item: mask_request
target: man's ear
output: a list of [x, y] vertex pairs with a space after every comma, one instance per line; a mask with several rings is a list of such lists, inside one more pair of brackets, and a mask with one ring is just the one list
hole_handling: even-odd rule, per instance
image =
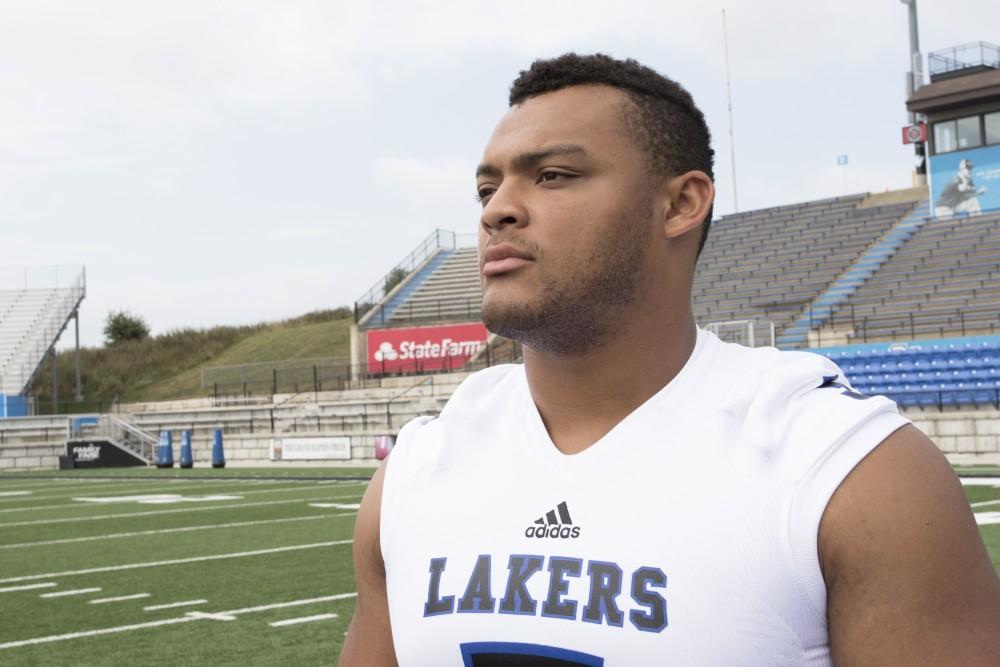
[[677, 238], [702, 225], [710, 210], [714, 201], [715, 192], [714, 185], [710, 177], [702, 171], [693, 170], [670, 179], [666, 186], [668, 195], [663, 212], [663, 230], [665, 238]]

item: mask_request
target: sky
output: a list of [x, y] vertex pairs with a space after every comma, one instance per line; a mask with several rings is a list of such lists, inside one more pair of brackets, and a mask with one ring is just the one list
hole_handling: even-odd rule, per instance
[[[505, 111], [509, 82], [535, 59], [572, 51], [636, 58], [686, 86], [707, 116], [716, 150], [717, 216], [735, 211], [731, 151], [735, 148], [740, 211], [844, 194], [910, 187], [914, 153], [900, 142], [900, 128], [906, 123], [904, 81], [909, 59], [907, 8], [897, 0], [771, 0], [486, 2], [445, 0], [400, 2], [144, 0], [140, 2], [0, 0], [0, 288], [55, 280], [56, 267], [86, 265], [87, 297], [81, 309], [81, 343], [100, 346], [107, 312], [121, 308], [144, 317], [155, 334], [181, 328], [269, 321], [353, 303], [436, 228], [474, 235], [478, 219], [474, 171], [492, 129]], [[989, 0], [919, 0], [921, 49], [924, 53], [972, 41], [1000, 41], [987, 27], [1000, 25], [1000, 4]], [[727, 15], [735, 142], [730, 143], [721, 9]], [[848, 155], [847, 167], [837, 167], [837, 155]], [[59, 280], [74, 274], [62, 267]]]

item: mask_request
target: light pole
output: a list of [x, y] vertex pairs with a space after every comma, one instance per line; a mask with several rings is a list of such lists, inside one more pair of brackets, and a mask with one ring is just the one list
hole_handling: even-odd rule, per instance
[[[908, 7], [909, 29], [910, 61], [910, 69], [907, 75], [907, 98], [913, 95], [923, 84], [923, 63], [919, 45], [919, 36], [917, 6], [917, 0], [899, 0]], [[926, 184], [926, 161], [925, 142], [915, 142], [914, 147], [916, 157], [915, 178], [915, 185], [922, 186]], [[908, 113], [908, 121], [912, 125], [920, 121], [916, 113]]]

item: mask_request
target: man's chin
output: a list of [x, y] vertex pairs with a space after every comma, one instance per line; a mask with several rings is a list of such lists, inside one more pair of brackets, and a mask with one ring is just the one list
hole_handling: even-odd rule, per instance
[[523, 302], [493, 302], [484, 299], [481, 311], [483, 324], [494, 334], [517, 340], [522, 335], [540, 326], [544, 319], [544, 308]]

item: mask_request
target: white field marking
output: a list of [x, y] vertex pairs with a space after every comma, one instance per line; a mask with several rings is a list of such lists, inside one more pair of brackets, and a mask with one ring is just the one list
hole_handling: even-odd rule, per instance
[[[21, 507], [0, 509], [0, 513], [13, 513], [18, 512], [41, 511], [53, 509], [79, 508], [84, 506], [77, 502], [66, 504], [41, 506]], [[319, 490], [319, 485], [310, 485], [305, 487], [240, 491], [240, 495], [246, 495], [268, 493], [295, 492], [307, 492], [315, 490]], [[37, 496], [31, 500], [38, 500]], [[111, 499], [115, 496], [107, 496]]]
[[996, 499], [992, 500], [984, 501], [979, 502], [971, 503], [971, 507], [981, 507], [1000, 503], [1000, 499]]
[[126, 503], [149, 504], [175, 504], [185, 502], [198, 502], [242, 500], [243, 495], [196, 495], [188, 496], [180, 494], [153, 494], [147, 495], [100, 497], [74, 497], [73, 501], [103, 504]]
[[208, 603], [207, 599], [198, 599], [196, 600], [191, 600], [143, 607], [143, 611], [154, 611], [189, 606], [195, 606]]
[[249, 551], [167, 560], [100, 567], [38, 575], [29, 575], [0, 579], [0, 584], [14, 583], [59, 577], [120, 571], [219, 560], [240, 558], [341, 545], [353, 543], [353, 539], [296, 545]]
[[93, 599], [88, 601], [89, 604], [103, 604], [122, 601], [126, 601], [147, 598], [152, 595], [149, 593], [140, 593], [121, 596]]
[[174, 624], [189, 622], [198, 619], [184, 616], [176, 618], [108, 628], [42, 637], [32, 639], [0, 643], [0, 649], [14, 648], [82, 638], [124, 632], [132, 630], [157, 627]]
[[1000, 477], [978, 477], [972, 478], [968, 477], [959, 478], [963, 486], [990, 486], [1000, 488]]
[[[22, 526], [40, 525], [71, 522], [103, 520], [169, 514], [175, 513], [235, 509], [295, 503], [307, 503], [311, 501], [325, 501], [353, 499], [361, 498], [356, 494], [331, 498], [303, 498], [269, 501], [261, 501], [250, 503], [235, 503], [224, 505], [189, 507], [161, 510], [153, 510], [138, 512], [131, 512], [91, 516], [69, 517], [12, 522], [0, 524], [0, 528]], [[86, 507], [79, 505], [74, 505], [74, 507]]]
[[32, 495], [34, 491], [26, 490], [22, 490], [18, 491], [6, 491], [0, 492], [0, 497], [23, 496]]
[[310, 507], [325, 508], [343, 509], [360, 510], [360, 504], [349, 504], [327, 503], [310, 503]]
[[0, 643], [0, 649], [15, 648], [21, 647], [124, 632], [135, 630], [208, 619], [217, 620], [229, 620], [221, 617], [280, 608], [284, 608], [327, 601], [339, 600], [356, 597], [357, 593], [347, 593], [306, 600], [301, 600], [210, 614], [202, 612], [187, 612], [184, 616], [142, 623], [57, 635]]
[[187, 616], [196, 619], [200, 619], [222, 621], [233, 621], [237, 620], [235, 616], [223, 614], [224, 613], [211, 613], [194, 611], [192, 612], [187, 612]]
[[39, 595], [40, 598], [51, 598], [71, 596], [81, 595], [90, 593], [99, 592], [102, 590], [99, 586], [98, 587], [90, 588], [79, 589], [60, 591], [42, 594]]
[[290, 619], [268, 623], [270, 627], [280, 627], [323, 620], [337, 618], [339, 614], [333, 613], [327, 613]]
[[281, 603], [276, 603], [219, 612], [219, 614], [228, 615], [238, 615], [248, 613], [254, 613], [262, 611], [300, 606], [330, 601], [334, 601], [352, 598], [357, 596], [356, 592], [347, 593], [293, 601]]
[[141, 531], [72, 538], [68, 538], [28, 543], [19, 543], [0, 545], [0, 550], [7, 549], [44, 546], [123, 538], [205, 530], [254, 526], [267, 524], [317, 520], [329, 518], [336, 518], [356, 515], [356, 511], [336, 514], [321, 514], [308, 516], [249, 521], [220, 524], [203, 525]]
[[32, 590], [46, 588], [50, 588], [58, 585], [54, 582], [49, 582], [47, 583], [43, 583], [19, 586], [0, 588], [0, 593], [13, 592], [28, 590]]
[[974, 516], [978, 525], [985, 525], [1000, 524], [1000, 512], [983, 512], [981, 513], [975, 513]]
[[[201, 491], [206, 483], [201, 483], [188, 486], [180, 486], [176, 483], [171, 483], [158, 480], [156, 484], [150, 484], [151, 480], [130, 484], [122, 483], [94, 485], [83, 488], [65, 489], [65, 492], [54, 495], [34, 496], [31, 500], [50, 500], [67, 499], [76, 494], [89, 493], [94, 491], [105, 492], [103, 487], [108, 487], [119, 492], [142, 491], [164, 491], [197, 490]], [[247, 481], [242, 483], [219, 484], [216, 488], [243, 487], [259, 484]], [[18, 500], [14, 498], [0, 498], [0, 501]], [[178, 480], [178, 482], [185, 482], [188, 480]], [[158, 487], [162, 484], [163, 488]]]

